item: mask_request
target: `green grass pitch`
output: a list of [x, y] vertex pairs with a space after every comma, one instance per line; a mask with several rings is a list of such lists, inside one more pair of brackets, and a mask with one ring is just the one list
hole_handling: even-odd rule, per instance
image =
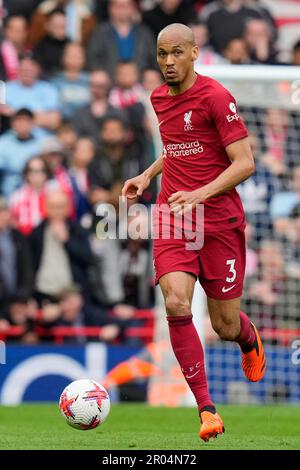
[[198, 437], [199, 424], [196, 410], [189, 408], [168, 409], [164, 408], [154, 408], [138, 404], [113, 405], [107, 422], [95, 430], [83, 431], [74, 430], [66, 424], [56, 405], [24, 405], [16, 407], [0, 407], [0, 450], [21, 450], [25, 449], [36, 450], [40, 449], [49, 450], [63, 449], [70, 450], [125, 450], [151, 450], [203, 450], [274, 449], [288, 450], [300, 448], [300, 407], [284, 406], [219, 406], [218, 409], [224, 421], [226, 430], [225, 434], [217, 439], [204, 444]]

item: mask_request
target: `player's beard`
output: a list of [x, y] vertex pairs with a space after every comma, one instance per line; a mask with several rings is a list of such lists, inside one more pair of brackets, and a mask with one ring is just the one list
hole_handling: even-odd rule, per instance
[[179, 81], [173, 81], [175, 80], [169, 81], [167, 80], [166, 82], [169, 87], [177, 87], [181, 84], [180, 83]]

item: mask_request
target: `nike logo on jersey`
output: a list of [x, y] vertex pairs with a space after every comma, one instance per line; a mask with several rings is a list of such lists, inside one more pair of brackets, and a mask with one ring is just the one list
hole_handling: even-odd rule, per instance
[[228, 288], [227, 288], [224, 286], [223, 285], [222, 292], [225, 293], [229, 291], [234, 288], [236, 284], [234, 284], [234, 285]]

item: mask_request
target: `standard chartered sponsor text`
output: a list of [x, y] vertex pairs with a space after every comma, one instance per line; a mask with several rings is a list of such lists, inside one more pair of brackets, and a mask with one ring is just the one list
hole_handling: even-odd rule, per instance
[[164, 154], [168, 157], [186, 157], [191, 155], [195, 155], [203, 152], [204, 151], [203, 146], [199, 141], [191, 141], [193, 142], [171, 143], [167, 144], [164, 149]]

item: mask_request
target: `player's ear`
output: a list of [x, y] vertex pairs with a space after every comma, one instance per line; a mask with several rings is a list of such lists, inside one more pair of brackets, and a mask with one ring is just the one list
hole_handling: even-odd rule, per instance
[[192, 59], [194, 62], [197, 58], [199, 54], [199, 50], [198, 46], [194, 45], [196, 46], [193, 46], [192, 51]]

